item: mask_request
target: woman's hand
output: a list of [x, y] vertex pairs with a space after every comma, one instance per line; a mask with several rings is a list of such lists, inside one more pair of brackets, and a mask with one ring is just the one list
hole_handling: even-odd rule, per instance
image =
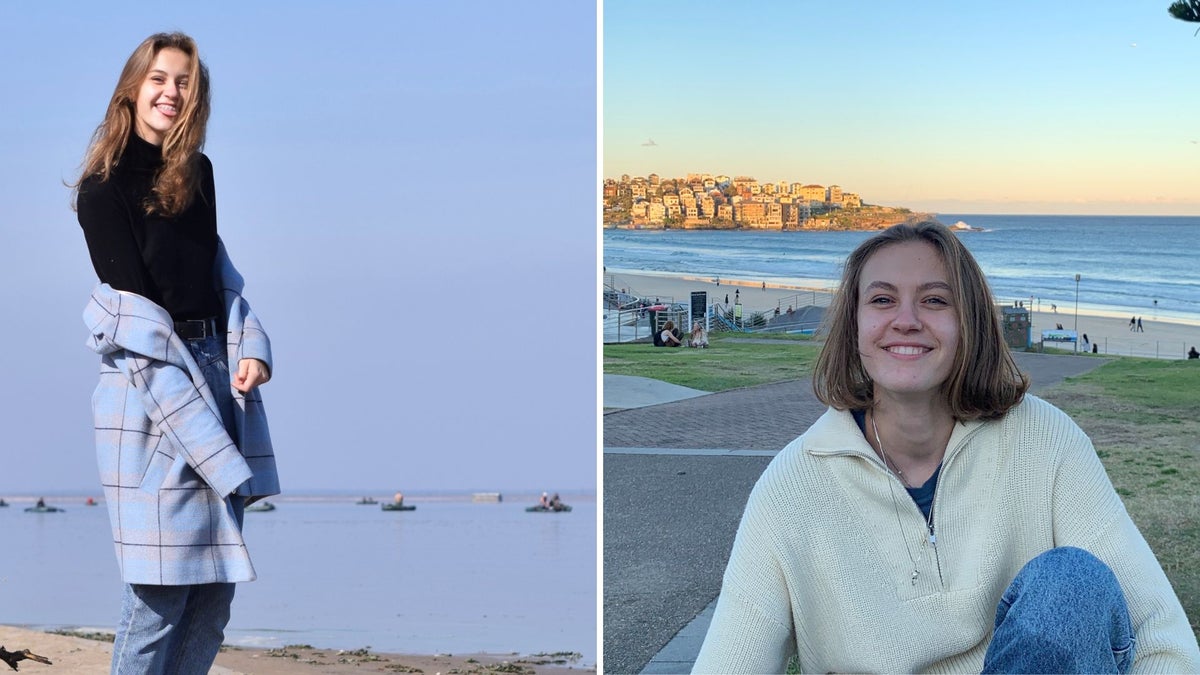
[[270, 380], [270, 371], [263, 361], [252, 358], [239, 359], [238, 370], [233, 379], [233, 387], [244, 394], [248, 392], [254, 387], [264, 384]]

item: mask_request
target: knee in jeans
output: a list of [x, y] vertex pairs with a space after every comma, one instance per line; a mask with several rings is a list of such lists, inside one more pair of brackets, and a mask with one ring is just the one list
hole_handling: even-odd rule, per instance
[[1116, 584], [1115, 576], [1106, 564], [1088, 551], [1074, 547], [1059, 547], [1047, 551], [1034, 558], [1027, 565], [1030, 575], [1042, 579], [1049, 577], [1065, 584], [1083, 583], [1090, 587], [1100, 584]]

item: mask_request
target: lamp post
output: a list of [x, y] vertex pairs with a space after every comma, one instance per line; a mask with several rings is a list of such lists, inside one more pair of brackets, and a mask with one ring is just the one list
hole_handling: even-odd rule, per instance
[[1074, 329], [1076, 333], [1075, 348], [1075, 352], [1078, 353], [1078, 309], [1079, 283], [1081, 279], [1080, 273], [1075, 274], [1076, 291], [1075, 298], [1075, 320]]

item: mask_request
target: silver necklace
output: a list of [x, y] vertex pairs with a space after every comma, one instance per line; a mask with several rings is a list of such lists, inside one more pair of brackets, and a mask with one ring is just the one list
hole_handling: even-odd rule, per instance
[[[923, 559], [925, 543], [936, 549], [936, 537], [932, 523], [933, 509], [933, 504], [930, 505], [930, 510], [925, 522], [928, 536], [919, 548], [918, 554], [914, 559], [906, 536], [903, 536], [903, 526], [900, 518], [898, 502], [895, 495], [891, 480], [888, 480], [889, 493], [892, 499], [898, 528], [901, 532], [907, 555], [913, 564], [913, 570], [911, 576], [911, 582], [914, 586], [920, 574], [919, 569], [920, 563]], [[894, 477], [904, 485], [909, 485], [902, 477], [902, 473], [897, 465], [894, 471], [883, 447], [876, 423], [876, 416], [872, 410], [871, 419], [872, 427], [880, 453], [889, 474]]]

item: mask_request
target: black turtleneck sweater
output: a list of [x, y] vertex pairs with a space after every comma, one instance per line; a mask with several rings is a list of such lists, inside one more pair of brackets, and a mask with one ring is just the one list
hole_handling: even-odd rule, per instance
[[223, 311], [214, 283], [214, 264], [217, 247], [215, 195], [212, 165], [208, 158], [201, 153], [199, 192], [185, 211], [174, 217], [146, 214], [144, 205], [151, 192], [154, 178], [162, 164], [161, 150], [132, 132], [124, 152], [107, 181], [102, 182], [95, 176], [88, 177], [80, 185], [77, 202], [78, 220], [84, 232], [93, 266], [100, 280], [119, 290], [137, 293], [157, 303], [169, 312], [174, 320], [197, 319], [221, 315]]

